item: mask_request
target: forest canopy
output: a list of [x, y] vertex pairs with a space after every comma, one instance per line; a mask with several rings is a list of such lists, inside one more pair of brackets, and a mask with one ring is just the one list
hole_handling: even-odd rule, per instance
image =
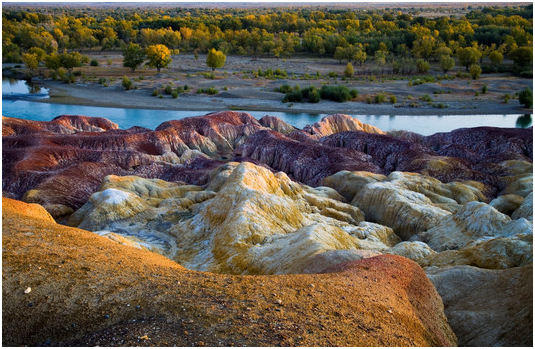
[[[297, 54], [331, 57], [361, 65], [364, 60], [376, 60], [380, 63], [408, 57], [438, 62], [442, 56], [459, 58], [467, 66], [478, 60], [501, 56], [527, 66], [532, 62], [533, 6], [484, 7], [466, 10], [465, 15], [424, 16], [416, 9], [352, 10], [304, 7], [276, 8], [137, 8], [133, 7], [101, 8], [85, 7], [71, 8], [54, 5], [49, 7], [4, 6], [2, 13], [3, 19], [2, 35], [3, 61], [16, 63], [36, 58], [25, 54], [38, 47], [49, 55], [58, 52], [92, 50], [123, 50], [131, 43], [146, 48], [152, 45], [162, 45], [181, 52], [207, 53], [211, 48], [226, 54], [276, 57], [290, 57]], [[475, 50], [477, 58], [465, 56]]]

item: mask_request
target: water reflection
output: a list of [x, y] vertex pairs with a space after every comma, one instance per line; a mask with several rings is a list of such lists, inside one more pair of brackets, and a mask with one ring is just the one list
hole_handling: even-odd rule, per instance
[[2, 82], [7, 81], [7, 83], [11, 86], [16, 85], [18, 84], [20, 80], [15, 78], [9, 77], [2, 77]]
[[26, 83], [28, 86], [30, 94], [36, 94], [41, 93], [41, 86], [34, 84], [29, 84], [28, 82]]
[[37, 84], [28, 82], [23, 80], [15, 79], [14, 78], [2, 77], [2, 96], [3, 100], [18, 100], [28, 98], [48, 98], [48, 89], [44, 88]]
[[518, 117], [515, 124], [517, 128], [527, 128], [531, 126], [532, 124], [532, 115], [530, 114], [525, 114], [523, 115]]

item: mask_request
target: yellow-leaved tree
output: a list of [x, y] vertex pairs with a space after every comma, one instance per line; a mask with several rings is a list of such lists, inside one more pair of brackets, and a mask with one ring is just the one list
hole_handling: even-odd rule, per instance
[[146, 55], [149, 60], [147, 64], [149, 66], [157, 69], [158, 72], [160, 72], [161, 68], [165, 68], [172, 62], [170, 50], [164, 45], [159, 44], [157, 45], [151, 45], [147, 47], [146, 51]]
[[226, 57], [224, 53], [215, 49], [216, 48], [212, 48], [208, 53], [206, 61], [207, 66], [208, 66], [213, 69], [212, 70], [213, 72], [216, 68], [220, 68], [224, 66], [226, 59]]

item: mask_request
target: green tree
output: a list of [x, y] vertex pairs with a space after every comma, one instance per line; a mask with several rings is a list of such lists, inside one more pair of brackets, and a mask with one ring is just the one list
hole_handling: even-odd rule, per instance
[[455, 59], [452, 57], [445, 55], [441, 55], [439, 61], [439, 65], [445, 74], [455, 66]]
[[449, 48], [445, 46], [441, 46], [437, 48], [434, 53], [436, 58], [440, 61], [440, 57], [445, 56], [451, 56], [452, 52], [453, 51]]
[[519, 93], [519, 102], [524, 105], [525, 108], [531, 108], [533, 104], [533, 93], [531, 89], [530, 88], [526, 88]]
[[460, 62], [463, 67], [464, 65], [467, 71], [468, 71], [469, 66], [477, 63], [478, 61], [481, 56], [481, 54], [478, 49], [477, 49], [473, 47], [467, 47], [458, 50], [457, 53]]
[[339, 46], [337, 47], [336, 48], [334, 54], [334, 58], [339, 60], [340, 63], [342, 63], [342, 60], [346, 58], [346, 48]]
[[157, 45], [151, 45], [146, 49], [146, 53], [148, 60], [149, 58], [148, 66], [152, 67], [157, 69], [158, 73], [160, 72], [161, 68], [165, 68], [172, 62], [170, 50], [164, 45], [159, 44]]
[[429, 35], [426, 35], [421, 38], [413, 42], [413, 47], [412, 51], [414, 56], [417, 58], [423, 58], [428, 59], [432, 56], [435, 43], [435, 38]]
[[352, 60], [353, 61], [359, 64], [360, 67], [365, 61], [366, 61], [367, 57], [366, 51], [360, 48], [357, 48], [357, 49], [353, 54], [351, 58]]
[[22, 56], [22, 60], [23, 62], [30, 71], [31, 72], [38, 67], [38, 59], [36, 54], [27, 53], [23, 53]]
[[138, 44], [131, 43], [125, 47], [122, 54], [124, 58], [123, 59], [123, 66], [131, 69], [133, 73], [137, 67], [138, 67], [142, 64], [146, 57], [145, 52]]
[[52, 53], [52, 54], [45, 56], [44, 61], [45, 59], [45, 65], [48, 69], [52, 70], [56, 70], [60, 68], [61, 67], [61, 63], [59, 55]]
[[80, 67], [82, 64], [82, 55], [78, 52], [71, 52], [69, 53], [65, 51], [63, 53], [59, 55], [60, 62], [62, 67], [66, 68], [69, 71], [73, 71], [71, 70], [75, 67]]
[[354, 69], [352, 64], [349, 62], [348, 62], [344, 71], [344, 75], [347, 77], [351, 77], [354, 73]]
[[469, 72], [471, 76], [474, 80], [481, 74], [482, 70], [480, 66], [476, 64], [471, 64], [469, 68]]
[[429, 71], [430, 67], [430, 63], [422, 59], [418, 59], [416, 62], [417, 69], [419, 73], [425, 74]]
[[46, 56], [46, 52], [42, 49], [38, 47], [32, 47], [31, 49], [30, 47], [29, 53], [34, 54], [35, 54], [38, 62], [43, 62]]
[[495, 50], [496, 51], [492, 51], [489, 55], [489, 58], [493, 64], [493, 65], [497, 65], [501, 64], [503, 60], [503, 56], [499, 51]]
[[513, 50], [509, 53], [509, 57], [513, 60], [515, 64], [521, 67], [525, 67], [530, 66], [533, 60], [533, 55], [532, 48], [527, 46], [522, 46], [524, 47], [519, 47]]
[[226, 57], [224, 53], [213, 48], [208, 52], [208, 53], [206, 61], [207, 66], [213, 69], [212, 70], [213, 72], [216, 68], [220, 68], [224, 66], [226, 59]]
[[376, 64], [382, 67], [383, 66], [386, 64], [386, 52], [384, 51], [378, 50], [377, 52], [376, 50], [374, 57]]

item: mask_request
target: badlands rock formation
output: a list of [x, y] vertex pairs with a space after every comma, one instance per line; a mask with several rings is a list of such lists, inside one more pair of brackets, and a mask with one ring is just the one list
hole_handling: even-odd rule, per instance
[[[403, 256], [418, 263], [432, 278], [445, 304], [461, 343], [485, 346], [494, 341], [502, 345], [517, 345], [520, 341], [514, 339], [516, 327], [524, 345], [532, 345], [524, 334], [526, 316], [504, 288], [516, 284], [527, 294], [532, 291], [514, 275], [516, 270], [529, 270], [533, 260], [533, 199], [532, 130], [486, 128], [466, 129], [424, 137], [407, 131], [387, 134], [345, 115], [332, 115], [300, 131], [274, 117], [266, 116], [258, 121], [246, 113], [220, 112], [197, 117], [163, 123], [154, 131], [137, 127], [121, 130], [107, 120], [76, 116], [62, 116], [48, 123], [3, 118], [3, 196], [41, 204], [52, 217], [76, 227], [95, 232], [94, 237], [114, 248], [135, 248], [136, 253], [159, 253], [190, 269], [229, 274], [294, 274], [283, 281], [307, 276], [295, 274], [340, 270], [350, 266], [389, 260], [402, 261], [391, 255]], [[454, 274], [458, 271], [481, 282], [487, 294], [474, 293], [491, 304], [504, 298], [516, 312], [508, 313], [499, 307], [493, 312], [483, 312], [473, 302], [462, 300], [476, 285], [457, 283]], [[93, 327], [94, 333], [83, 339], [69, 337], [69, 344], [98, 343], [98, 338], [131, 328], [144, 328], [138, 323], [116, 323], [111, 327]], [[271, 338], [243, 344], [275, 343]], [[322, 345], [341, 345], [338, 338], [335, 342], [319, 341]], [[296, 345], [300, 343], [281, 340], [277, 343]], [[494, 317], [510, 326], [487, 320]], [[51, 217], [43, 213], [42, 218], [52, 224]], [[151, 320], [157, 326], [165, 326], [161, 320]], [[274, 277], [261, 276], [267, 280], [280, 280]], [[170, 326], [175, 332], [183, 328]], [[499, 292], [488, 292], [494, 286]]]
[[24, 134], [39, 134], [43, 133], [58, 134], [70, 134], [78, 132], [100, 132], [118, 129], [118, 125], [104, 118], [94, 117], [90, 117], [79, 115], [61, 115], [48, 122], [31, 121], [22, 119], [11, 118], [3, 117], [2, 132], [2, 136], [10, 136]]
[[[356, 207], [342, 202], [343, 198], [335, 190], [325, 187], [311, 188], [292, 181], [282, 172], [275, 174], [264, 168], [250, 163], [230, 163], [225, 168], [214, 172], [206, 190], [198, 186], [184, 185], [130, 176], [126, 177], [107, 176], [98, 192], [92, 195], [87, 203], [70, 217], [69, 225], [96, 232], [113, 232], [142, 241], [154, 251], [165, 255], [190, 269], [220, 273], [243, 274], [295, 274], [326, 267], [343, 261], [352, 260], [360, 250], [386, 251], [400, 241], [390, 228], [376, 224], [363, 222], [364, 214]], [[338, 250], [343, 250], [329, 264], [316, 255]]]
[[533, 267], [532, 264], [524, 267], [501, 270], [482, 269], [468, 266], [460, 266], [429, 270], [427, 274], [434, 284], [443, 299], [449, 321], [458, 337], [460, 346], [476, 346], [480, 347], [499, 346], [531, 346], [533, 341]]
[[[201, 116], [166, 122], [153, 131], [138, 127], [118, 131], [116, 125], [104, 119], [65, 115], [47, 123], [3, 117], [3, 196], [21, 199], [28, 190], [36, 190], [27, 197], [28, 201], [43, 204], [55, 218], [67, 216], [80, 207], [98, 187], [105, 175], [134, 175], [198, 185], [206, 184], [210, 172], [232, 158], [236, 161], [247, 161], [285, 172], [290, 178], [312, 186], [320, 185], [323, 179], [342, 170], [370, 172], [387, 175], [393, 171], [419, 172], [439, 179], [444, 182], [474, 180], [487, 184], [483, 193], [491, 198], [499, 194], [515, 194], [524, 197], [532, 191], [532, 177], [525, 176], [532, 160], [532, 136], [529, 130], [502, 131], [490, 128], [477, 129], [477, 142], [466, 135], [469, 130], [429, 137], [400, 135], [384, 135], [382, 131], [345, 115], [332, 115], [303, 130], [296, 130], [278, 118], [266, 116], [259, 122], [247, 113], [233, 112], [220, 112]], [[478, 155], [452, 157], [451, 147], [462, 147], [467, 151]], [[501, 140], [484, 143], [485, 137]], [[81, 184], [74, 187], [69, 181]]]
[[407, 259], [395, 256], [379, 256], [358, 261], [337, 269], [335, 273], [325, 274], [245, 277], [193, 272], [155, 253], [121, 245], [89, 232], [56, 224], [40, 206], [27, 204], [4, 198], [2, 213], [3, 272], [2, 293], [3, 346], [96, 346], [388, 346], [455, 346], [456, 339], [447, 322], [440, 297], [420, 267]]
[[303, 132], [310, 134], [312, 138], [317, 139], [330, 135], [346, 131], [364, 131], [365, 133], [384, 134], [383, 131], [371, 125], [363, 123], [359, 120], [344, 114], [335, 114], [322, 118], [322, 120], [311, 125], [308, 125], [303, 128]]

